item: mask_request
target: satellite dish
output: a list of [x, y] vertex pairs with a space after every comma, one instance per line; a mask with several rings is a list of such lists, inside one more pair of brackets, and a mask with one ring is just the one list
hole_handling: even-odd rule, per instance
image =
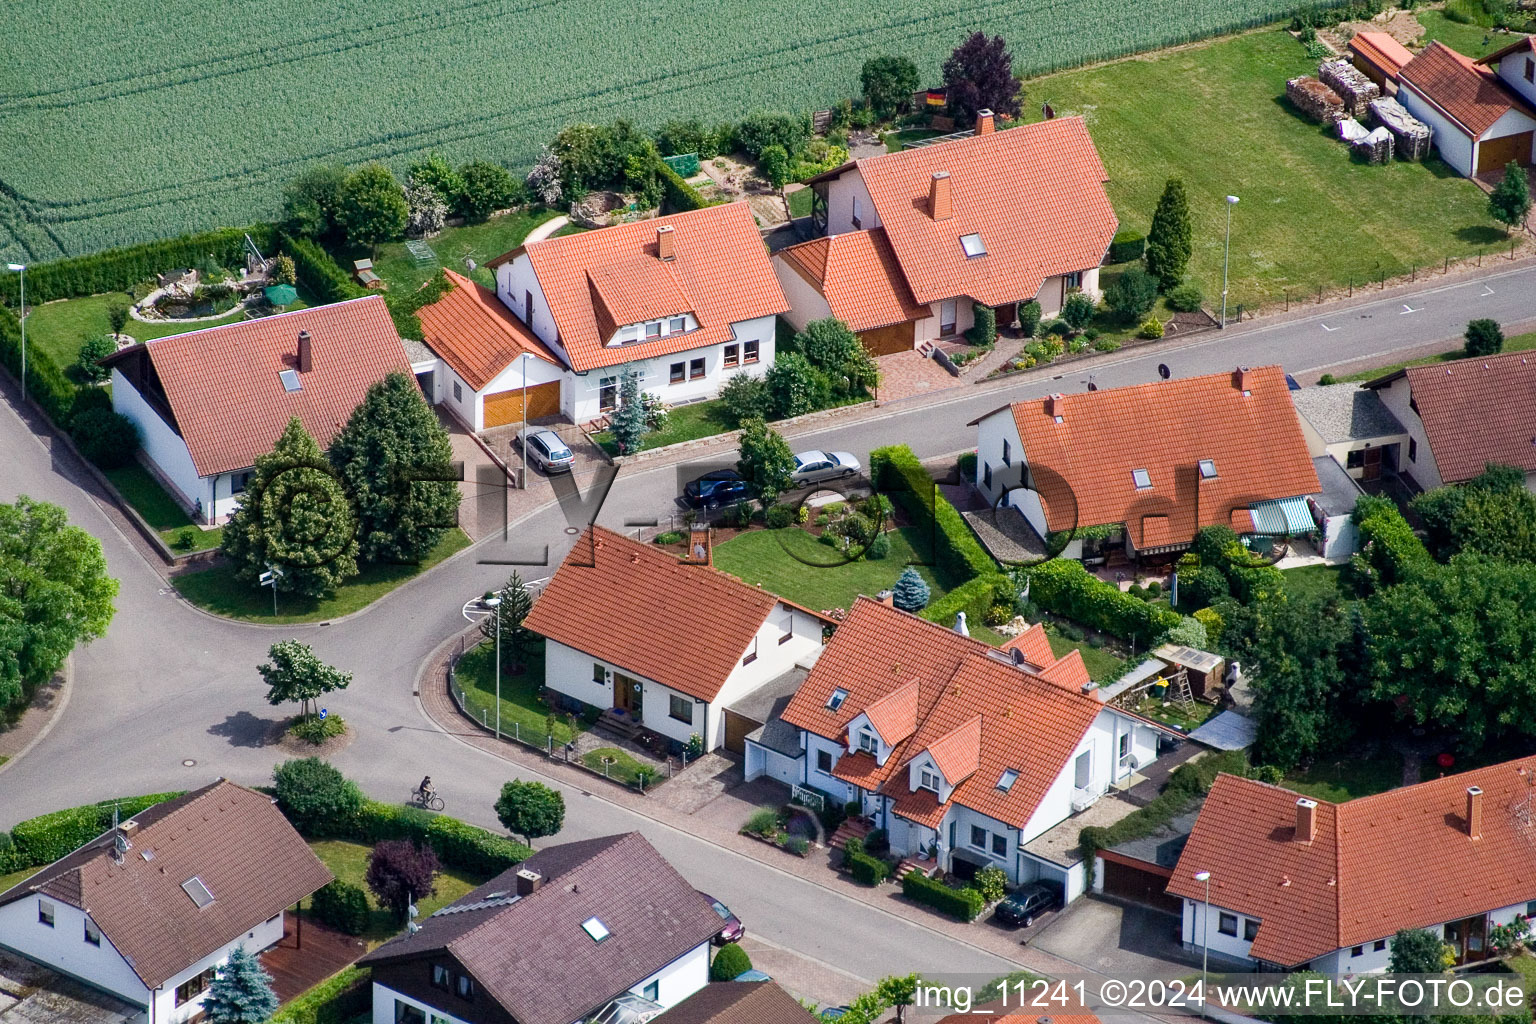
[[1157, 372], [1162, 379], [1169, 379], [1171, 375], [1171, 371], [1167, 364], [1159, 364], [1157, 368]]

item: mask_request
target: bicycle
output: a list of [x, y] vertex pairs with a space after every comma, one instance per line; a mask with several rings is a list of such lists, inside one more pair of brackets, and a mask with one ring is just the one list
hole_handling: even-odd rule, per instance
[[412, 791], [408, 802], [408, 806], [435, 811], [442, 811], [445, 806], [444, 799], [434, 790], [429, 794], [425, 794], [419, 788]]

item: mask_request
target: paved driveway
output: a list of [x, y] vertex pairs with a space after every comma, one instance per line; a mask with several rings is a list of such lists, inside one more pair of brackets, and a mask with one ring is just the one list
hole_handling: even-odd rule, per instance
[[1182, 950], [1178, 940], [1179, 920], [1175, 915], [1134, 904], [1087, 895], [1068, 907], [1031, 943], [1034, 947], [1098, 973], [1120, 978], [1132, 976], [1174, 978], [1187, 976], [1199, 961]]

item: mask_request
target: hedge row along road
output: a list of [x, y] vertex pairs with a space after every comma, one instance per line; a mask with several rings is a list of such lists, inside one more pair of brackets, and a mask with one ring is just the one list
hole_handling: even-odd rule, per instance
[[6, 4], [0, 19], [8, 59], [0, 70], [0, 258], [41, 261], [183, 232], [271, 217], [283, 182], [308, 163], [384, 160], [402, 171], [414, 156], [436, 148], [456, 163], [481, 156], [516, 167], [531, 165], [541, 143], [568, 122], [624, 117], [646, 127], [678, 115], [736, 121], [754, 108], [809, 109], [855, 94], [862, 60], [884, 52], [910, 55], [932, 82], [949, 51], [974, 29], [1001, 34], [1010, 42], [1017, 74], [1032, 74], [1196, 39], [1272, 20], [1302, 5], [1295, 0], [1085, 0], [1066, 12], [1051, 0], [967, 0], [940, 8], [894, 0], [679, 1], [657, 17], [615, 18], [608, 0], [340, 0], [325, 4], [286, 0], [242, 8], [236, 19], [220, 4], [189, 4], [171, 14], [154, 0], [111, 0], [105, 3]]

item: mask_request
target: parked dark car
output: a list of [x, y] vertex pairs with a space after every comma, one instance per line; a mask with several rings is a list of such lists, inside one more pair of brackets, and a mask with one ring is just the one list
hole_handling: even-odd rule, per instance
[[710, 901], [713, 909], [723, 922], [723, 926], [714, 941], [718, 946], [740, 941], [744, 937], [745, 929], [741, 921], [723, 903], [703, 892], [699, 894]]
[[1025, 885], [1007, 896], [999, 903], [994, 911], [994, 918], [1005, 925], [1030, 927], [1036, 918], [1060, 906], [1062, 893], [1059, 889], [1046, 883], [1037, 882]]
[[684, 488], [684, 501], [688, 506], [696, 509], [719, 508], [753, 496], [753, 486], [734, 470], [724, 469], [708, 473], [686, 484]]

